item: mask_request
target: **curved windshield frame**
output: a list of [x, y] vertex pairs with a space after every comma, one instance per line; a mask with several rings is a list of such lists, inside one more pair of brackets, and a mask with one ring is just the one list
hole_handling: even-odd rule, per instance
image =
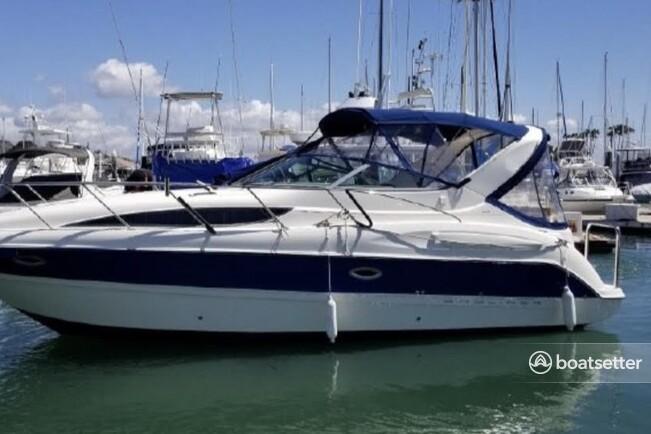
[[342, 137], [327, 136], [306, 145], [278, 160], [238, 180], [235, 184], [248, 185], [300, 186], [411, 189], [415, 188], [440, 189], [462, 186], [471, 173], [502, 149], [517, 139], [479, 129], [471, 129], [455, 126], [439, 126], [432, 124], [411, 124], [382, 125], [352, 136]]
[[531, 224], [557, 229], [567, 228], [567, 223], [558, 193], [556, 184], [557, 168], [551, 158], [546, 139], [540, 143], [531, 157], [512, 178], [487, 198], [488, 202], [509, 213]]

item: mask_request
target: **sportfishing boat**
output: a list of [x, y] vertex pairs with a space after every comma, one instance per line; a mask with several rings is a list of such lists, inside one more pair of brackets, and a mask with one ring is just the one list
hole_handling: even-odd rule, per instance
[[79, 182], [93, 182], [95, 163], [93, 152], [70, 141], [67, 131], [41, 125], [35, 111], [26, 117], [29, 127], [21, 131], [24, 136], [22, 141], [0, 155], [0, 205], [0, 211], [6, 211], [15, 205], [25, 201], [45, 201], [65, 197], [75, 197], [80, 195]]
[[618, 149], [616, 154], [617, 158], [616, 162], [619, 181], [621, 184], [627, 186], [630, 192], [634, 197], [637, 202], [646, 203], [651, 202], [651, 148], [645, 147], [627, 147], [622, 149]]
[[567, 211], [576, 211], [586, 213], [603, 213], [606, 204], [625, 201], [625, 195], [618, 187], [614, 176], [608, 167], [596, 164], [591, 158], [578, 157], [560, 160], [560, 176], [558, 184], [558, 189], [563, 207]]
[[626, 196], [618, 186], [613, 174], [607, 166], [597, 164], [586, 149], [586, 142], [583, 137], [563, 139], [556, 152], [559, 168], [558, 191], [564, 210], [586, 213], [604, 213], [605, 205], [611, 203], [622, 202], [626, 200]]
[[[247, 157], [238, 157], [228, 156], [230, 151], [225, 143], [219, 114], [218, 103], [222, 96], [220, 92], [178, 92], [161, 94], [162, 100], [166, 102], [166, 110], [165, 133], [160, 142], [148, 147], [148, 158], [152, 167], [155, 179], [161, 181], [167, 180], [175, 183], [200, 181], [207, 183], [213, 183], [217, 180], [228, 180], [235, 173], [253, 164], [252, 160]], [[191, 114], [193, 109], [200, 112], [200, 101], [210, 101], [210, 123], [206, 125], [194, 126], [188, 125], [184, 131], [170, 131], [170, 115], [173, 104], [178, 103], [186, 103]]]
[[603, 320], [615, 312], [625, 295], [617, 284], [617, 260], [613, 284], [605, 284], [585, 256], [574, 248], [554, 184], [554, 169], [548, 151], [548, 135], [540, 128], [505, 123], [463, 114], [420, 111], [351, 108], [334, 111], [319, 122], [321, 137], [261, 167], [226, 187], [198, 186], [192, 189], [153, 191], [80, 200], [0, 214], [0, 299], [59, 332], [156, 331], [262, 334], [325, 333], [333, 342], [339, 333], [544, 327], [576, 327]]

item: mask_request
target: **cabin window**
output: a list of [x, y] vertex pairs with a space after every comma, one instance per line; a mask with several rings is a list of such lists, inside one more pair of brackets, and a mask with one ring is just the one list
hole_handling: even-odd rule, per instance
[[546, 144], [540, 144], [546, 148], [544, 152], [530, 172], [505, 194], [499, 199], [500, 203], [528, 218], [537, 221], [554, 225], [565, 225], [565, 218], [558, 195], [555, 181], [556, 169], [550, 157]]
[[[264, 222], [271, 219], [269, 214], [264, 208], [194, 208], [209, 224], [218, 225], [243, 224]], [[120, 215], [130, 226], [197, 226], [198, 222], [184, 209], [173, 209], [169, 210], [163, 210], [124, 214]], [[75, 227], [84, 226], [123, 226], [113, 215], [77, 222], [67, 225]], [[276, 217], [288, 213], [291, 208], [270, 208]]]

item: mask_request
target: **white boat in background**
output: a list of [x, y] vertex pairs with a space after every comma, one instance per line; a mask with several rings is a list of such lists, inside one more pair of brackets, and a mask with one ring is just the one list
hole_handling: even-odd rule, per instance
[[575, 211], [595, 214], [604, 212], [605, 205], [611, 203], [624, 202], [626, 198], [625, 194], [618, 187], [614, 177], [609, 168], [596, 164], [591, 158], [576, 157], [560, 161], [560, 175], [558, 183], [558, 191], [565, 211]]
[[71, 142], [67, 131], [41, 125], [35, 111], [26, 118], [29, 127], [23, 130], [23, 140], [4, 153], [0, 155], [3, 169], [0, 175], [0, 211], [7, 211], [16, 206], [21, 207], [21, 201], [43, 201], [81, 196], [82, 192], [79, 186], [79, 182], [92, 182], [95, 170], [94, 154], [88, 149]]
[[[178, 183], [183, 182], [192, 183], [198, 181], [211, 184], [216, 182], [230, 179], [231, 175], [253, 164], [251, 159], [235, 155], [241, 154], [241, 150], [235, 151], [225, 142], [218, 104], [222, 97], [222, 92], [183, 92], [165, 93], [160, 96], [166, 104], [166, 114], [164, 134], [161, 140], [147, 148], [147, 156], [144, 166], [152, 168], [154, 179], [161, 182], [166, 181]], [[191, 104], [185, 107], [189, 112], [187, 124], [183, 131], [172, 131], [170, 116], [173, 104]], [[210, 105], [210, 118], [209, 123], [200, 125], [190, 125], [190, 115], [195, 108], [192, 104], [200, 104], [207, 101]]]
[[608, 167], [597, 164], [585, 150], [585, 138], [572, 138], [564, 140], [556, 151], [559, 168], [558, 191], [563, 207], [567, 211], [574, 211], [592, 214], [604, 213], [605, 206], [610, 203], [623, 202], [627, 200], [626, 196], [618, 186], [613, 174]]
[[615, 312], [625, 295], [617, 285], [617, 262], [613, 284], [605, 284], [583, 254], [576, 250], [559, 202], [545, 132], [538, 128], [499, 122], [463, 114], [405, 110], [370, 110], [357, 108], [334, 111], [319, 122], [322, 137], [224, 187], [144, 192], [104, 197], [101, 202], [86, 199], [0, 214], [0, 299], [55, 330], [66, 333], [155, 331], [281, 334], [322, 333], [334, 341], [338, 333], [548, 327], [577, 327], [603, 320]]

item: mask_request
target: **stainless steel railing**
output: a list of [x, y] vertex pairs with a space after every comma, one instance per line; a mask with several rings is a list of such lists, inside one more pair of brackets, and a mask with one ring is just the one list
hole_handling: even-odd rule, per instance
[[584, 235], [584, 255], [587, 259], [589, 255], [590, 232], [594, 228], [599, 228], [613, 231], [615, 234], [615, 246], [614, 261], [613, 282], [613, 286], [618, 287], [619, 281], [620, 252], [620, 247], [621, 231], [619, 227], [615, 226], [597, 223], [589, 223], [586, 228]]

